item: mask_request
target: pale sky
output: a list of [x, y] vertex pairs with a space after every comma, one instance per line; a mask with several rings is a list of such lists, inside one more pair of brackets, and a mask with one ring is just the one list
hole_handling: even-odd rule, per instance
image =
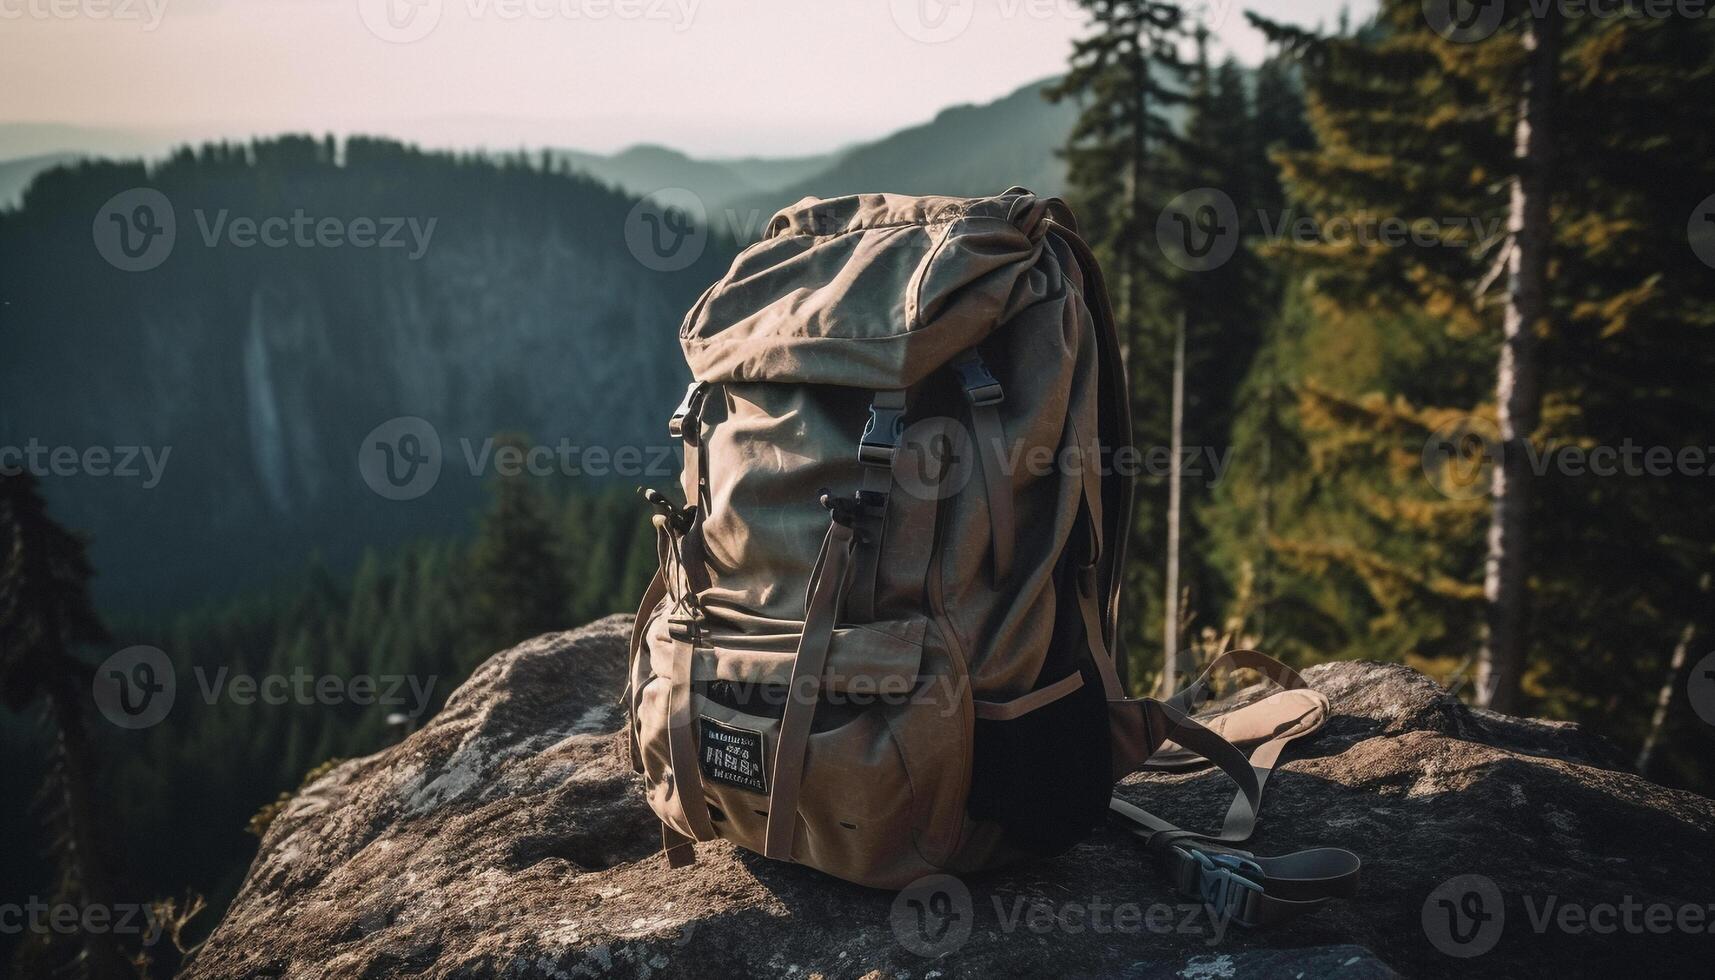
[[[0, 123], [43, 122], [169, 131], [178, 136], [251, 136], [288, 130], [380, 132], [431, 143], [501, 147], [556, 145], [608, 152], [639, 142], [657, 142], [702, 155], [817, 153], [925, 121], [946, 105], [987, 101], [1063, 68], [1072, 38], [1085, 31], [1086, 16], [1073, 0], [0, 0]], [[1301, 25], [1333, 24], [1344, 0], [1207, 0], [1218, 49], [1254, 64], [1265, 47], [1241, 14], [1246, 8]], [[1354, 0], [1354, 14], [1368, 14], [1375, 0]]]

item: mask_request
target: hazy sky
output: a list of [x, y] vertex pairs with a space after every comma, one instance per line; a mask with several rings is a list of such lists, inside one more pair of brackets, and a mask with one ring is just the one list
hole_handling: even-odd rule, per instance
[[[0, 122], [48, 122], [169, 130], [178, 135], [245, 135], [285, 130], [385, 132], [433, 143], [572, 146], [605, 151], [638, 142], [661, 142], [701, 154], [818, 152], [924, 121], [945, 105], [989, 100], [1059, 69], [1087, 18], [1072, 0], [192, 0], [0, 0]], [[1244, 8], [1300, 24], [1333, 23], [1343, 0], [1212, 0], [1205, 16], [1225, 50], [1250, 63], [1263, 53], [1262, 39], [1244, 21]], [[1374, 0], [1355, 0], [1354, 12], [1367, 13]]]

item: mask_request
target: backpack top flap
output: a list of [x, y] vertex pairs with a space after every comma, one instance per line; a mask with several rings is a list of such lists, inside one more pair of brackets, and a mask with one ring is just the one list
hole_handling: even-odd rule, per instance
[[694, 378], [703, 382], [771, 382], [827, 384], [873, 389], [907, 388], [961, 352], [983, 340], [999, 323], [1056, 288], [1044, 274], [1032, 274], [1042, 256], [1046, 217], [1055, 203], [1017, 188], [995, 197], [975, 199], [868, 194], [822, 200], [807, 198], [775, 215], [764, 239], [742, 251], [725, 277], [710, 288], [688, 314], [679, 337]]

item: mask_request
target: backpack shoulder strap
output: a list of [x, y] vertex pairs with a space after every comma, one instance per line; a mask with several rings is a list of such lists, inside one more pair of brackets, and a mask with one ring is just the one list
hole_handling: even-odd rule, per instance
[[[1116, 796], [1110, 802], [1110, 814], [1144, 842], [1181, 893], [1201, 898], [1214, 914], [1247, 926], [1267, 925], [1337, 898], [1354, 895], [1361, 863], [1353, 852], [1325, 846], [1276, 857], [1261, 857], [1233, 846], [1250, 839], [1260, 814], [1262, 791], [1287, 743], [1321, 728], [1329, 712], [1325, 696], [1309, 689], [1296, 671], [1258, 652], [1239, 649], [1219, 655], [1198, 680], [1168, 700], [1140, 702], [1158, 748], [1140, 768], [1166, 769], [1213, 763], [1239, 787], [1218, 833], [1187, 831]], [[1207, 691], [1209, 679], [1216, 671], [1229, 666], [1257, 669], [1282, 689], [1247, 705], [1199, 721], [1188, 714]]]
[[[1047, 229], [1070, 249], [1084, 280], [1083, 297], [1093, 318], [1098, 358], [1098, 392], [1099, 446], [1113, 454], [1134, 453], [1130, 390], [1121, 342], [1100, 266], [1091, 249], [1077, 233], [1075, 221], [1062, 201], [1051, 199], [1048, 203]], [[1097, 591], [1101, 601], [1101, 621], [1104, 643], [1115, 665], [1120, 686], [1126, 685], [1127, 662], [1118, 628], [1119, 595], [1133, 512], [1134, 486], [1123, 465], [1106, 466], [1100, 477], [1101, 494], [1095, 516], [1098, 523], [1099, 561]]]

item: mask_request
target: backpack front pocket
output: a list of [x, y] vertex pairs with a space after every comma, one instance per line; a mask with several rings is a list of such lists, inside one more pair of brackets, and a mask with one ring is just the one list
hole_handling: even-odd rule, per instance
[[[935, 869], [956, 845], [966, 771], [968, 697], [949, 671], [948, 659], [925, 649], [923, 622], [846, 627], [835, 631], [802, 758], [792, 856], [798, 862], [859, 883], [895, 888]], [[702, 639], [693, 651], [688, 735], [696, 744], [697, 780], [715, 834], [755, 851], [765, 851], [768, 816], [776, 785], [781, 719], [790, 694], [797, 637], [716, 636]], [[691, 781], [672, 777], [668, 699], [672, 653], [653, 644], [672, 640], [651, 628], [653, 677], [644, 688], [639, 724], [650, 803], [663, 820], [684, 834], [687, 830], [677, 793]]]

